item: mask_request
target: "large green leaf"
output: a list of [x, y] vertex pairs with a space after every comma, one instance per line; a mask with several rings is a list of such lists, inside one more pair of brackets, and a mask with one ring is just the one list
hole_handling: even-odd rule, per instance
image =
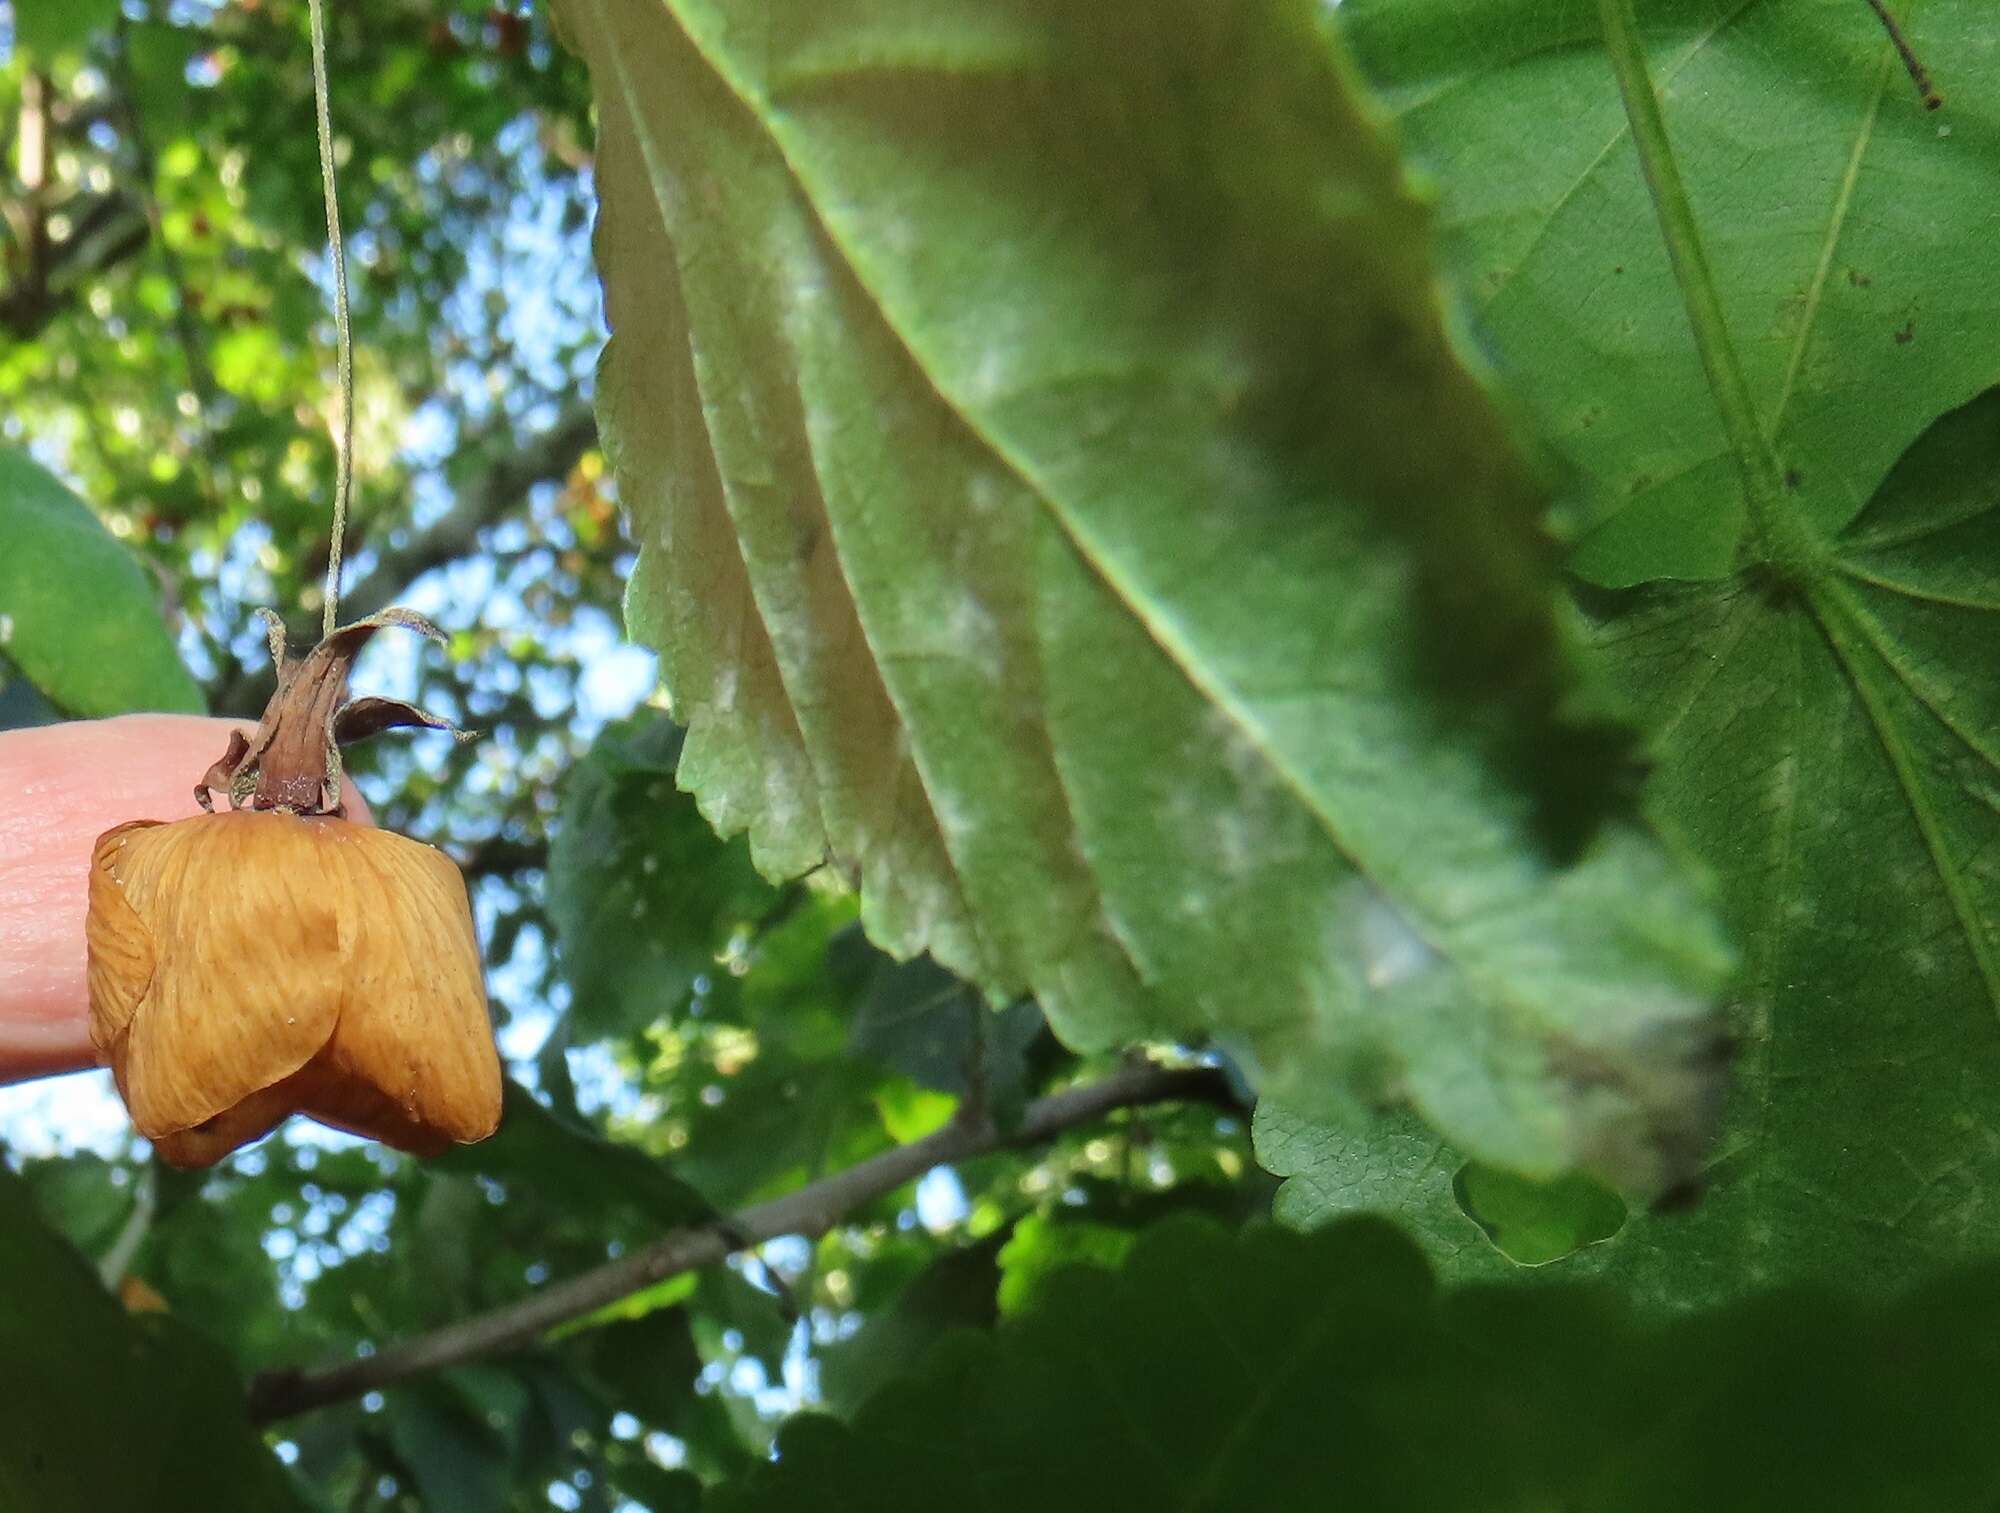
[[[1717, 583], [1634, 591], [1606, 607], [1600, 635], [1653, 722], [1661, 760], [1654, 800], [1722, 875], [1725, 909], [1750, 949], [1741, 991], [1739, 1082], [1705, 1203], [1690, 1216], [1633, 1216], [1618, 1237], [1548, 1269], [1619, 1274], [1648, 1296], [1680, 1303], [1798, 1275], [1900, 1281], [1946, 1260], [2000, 1249], [2000, 1218], [1989, 1196], [2000, 1183], [2000, 539], [2000, 389], [1938, 422], [1811, 572], [1790, 586], [1759, 569]], [[1408, 1126], [1349, 1136], [1267, 1111], [1259, 1131], [1259, 1152], [1274, 1171], [1294, 1177], [1281, 1206], [1304, 1223], [1359, 1205], [1398, 1210], [1463, 1271], [1490, 1273], [1497, 1262], [1450, 1196], [1458, 1159]]]
[[[1650, 0], [1640, 6], [1654, 75], [1758, 416], [1804, 517], [1830, 533], [1854, 518], [1900, 455], [1935, 417], [2000, 381], [2000, 283], [1979, 251], [1990, 240], [1993, 186], [2000, 173], [2000, 39], [1988, 0], [1934, 0], [1896, 7], [1950, 102], [1940, 115], [1927, 114], [1869, 6], [1857, 0]], [[1340, 9], [1365, 68], [1385, 89], [1406, 141], [1440, 176], [1450, 251], [1489, 336], [1576, 474], [1581, 571], [1604, 584], [1726, 574], [1746, 521], [1741, 486], [1685, 320], [1600, 33], [1596, 0], [1350, 0]]]
[[49, 1513], [152, 1513], [196, 1507], [222, 1513], [272, 1513], [299, 1506], [278, 1464], [247, 1423], [241, 1386], [219, 1349], [170, 1316], [129, 1316], [81, 1257], [39, 1219], [26, 1184], [0, 1167], [0, 1428], [0, 1508]]
[[923, 1086], [958, 1097], [974, 1094], [1003, 1128], [1013, 1126], [1026, 1102], [1036, 1048], [1044, 1036], [1045, 1020], [1032, 1000], [1020, 1000], [990, 1014], [974, 988], [925, 957], [900, 964], [881, 958], [869, 989], [858, 1006], [853, 1025], [853, 1050]]
[[201, 692], [181, 661], [158, 609], [158, 591], [133, 556], [108, 533], [82, 502], [43, 468], [19, 452], [0, 447], [0, 651], [54, 702], [73, 715], [96, 717], [141, 710], [202, 712]]
[[1989, 1509], [2000, 1455], [1985, 1422], [1991, 1374], [2000, 1367], [2000, 1275], [1987, 1269], [1888, 1305], [1794, 1292], [1657, 1328], [1638, 1324], [1620, 1300], [1590, 1289], [1438, 1291], [1410, 1243], [1382, 1224], [1356, 1221], [1306, 1239], [1264, 1229], [1235, 1239], [1185, 1220], [1149, 1232], [1117, 1272], [1082, 1267], [1054, 1280], [1029, 1313], [936, 1351], [916, 1378], [874, 1397], [849, 1428], [822, 1417], [797, 1418], [780, 1434], [779, 1454], [704, 1503], [719, 1513], [817, 1509], [1019, 1508], [1098, 1513], [1333, 1507], [1442, 1513], [1464, 1509], [1773, 1510]]
[[1713, 1071], [1707, 1025], [1723, 956], [1675, 868], [1629, 824], [1598, 826], [1617, 767], [1550, 714], [1568, 687], [1532, 491], [1496, 414], [1448, 342], [1427, 256], [1427, 217], [1355, 89], [1323, 7], [1305, 0], [1250, 4], [780, 3], [742, 14], [702, 0], [566, 0], [566, 27], [588, 56], [600, 106], [600, 259], [612, 328], [600, 409], [642, 553], [627, 607], [634, 633], [658, 646], [677, 714], [690, 726], [678, 780], [775, 875], [831, 860], [858, 884], [868, 933], [899, 957], [925, 949], [999, 1001], [1031, 991], [1070, 1044], [1092, 1049], [1147, 1035], [1219, 1036], [1271, 1086], [1333, 1103], [1350, 1092], [1405, 1094], [1455, 1137], [1506, 1165], [1543, 1173], [1581, 1162], [1644, 1188], [1684, 1173]]

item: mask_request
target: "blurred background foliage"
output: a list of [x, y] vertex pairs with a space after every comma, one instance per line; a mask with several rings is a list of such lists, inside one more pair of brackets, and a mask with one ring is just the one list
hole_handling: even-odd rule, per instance
[[[619, 599], [631, 562], [591, 418], [592, 369], [603, 335], [590, 253], [591, 137], [585, 79], [538, 9], [445, 0], [337, 0], [328, 35], [357, 339], [357, 488], [343, 617], [404, 603], [447, 629], [448, 655], [378, 642], [357, 678], [361, 690], [406, 696], [479, 732], [477, 742], [377, 742], [353, 766], [378, 818], [457, 857], [473, 886], [513, 1088], [501, 1136], [432, 1164], [296, 1127], [197, 1177], [155, 1167], [91, 1076], [8, 1095], [0, 1135], [37, 1206], [127, 1302], [220, 1342], [243, 1373], [348, 1356], [520, 1297], [689, 1220], [785, 1191], [942, 1125], [974, 1086], [1004, 1123], [1031, 1097], [1092, 1071], [1054, 1041], [1028, 1002], [994, 1015], [928, 960], [894, 965], [860, 939], [852, 902], [822, 876], [776, 890], [754, 875], [742, 842], [720, 843], [672, 781], [679, 733], [654, 703], [651, 659], [620, 642]], [[211, 713], [255, 717], [272, 685], [255, 606], [275, 606], [300, 644], [316, 636], [331, 489], [332, 330], [302, 0], [16, 0], [0, 27], [0, 440], [65, 480], [132, 556]], [[807, 1404], [847, 1415], [952, 1325], [991, 1326], [1067, 1260], [1114, 1265], [1142, 1224], [1189, 1209], [1234, 1225], [1269, 1208], [1240, 1109], [1134, 1110], [1046, 1146], [945, 1168], [855, 1214], [816, 1245], [789, 1240], [699, 1277], [676, 1280], [520, 1352], [279, 1424], [270, 1435], [307, 1505], [330, 1509], [678, 1508], [697, 1485], [766, 1455], [778, 1418]], [[0, 651], [0, 726], [190, 702], [183, 689], [85, 696]], [[130, 605], [134, 583], [80, 571], [72, 587], [77, 620]]]

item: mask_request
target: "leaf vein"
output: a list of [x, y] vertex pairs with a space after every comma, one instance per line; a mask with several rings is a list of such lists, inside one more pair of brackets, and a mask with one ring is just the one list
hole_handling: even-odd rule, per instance
[[2000, 956], [1985, 931], [1968, 880], [1950, 852], [1934, 802], [1917, 769], [1915, 759], [1855, 647], [1848, 643], [1842, 627], [1850, 620], [1868, 637], [1866, 618], [1847, 592], [1828, 582], [1811, 600], [1816, 620], [1855, 692], [1896, 778], [1959, 924], [1994, 1011], [2000, 1014]]
[[1863, 160], [1872, 139], [1888, 83], [1888, 61], [1885, 57], [1834, 200], [1827, 230], [1777, 397], [1766, 433], [1775, 439], [1780, 432], [1810, 342], [1840, 239], [1847, 223]]
[[1850, 561], [1844, 560], [1840, 564], [1841, 572], [1855, 581], [1914, 601], [1976, 612], [2000, 612], [2000, 597], [1989, 599], [1955, 595], [1904, 581], [1886, 574], [1861, 568]]

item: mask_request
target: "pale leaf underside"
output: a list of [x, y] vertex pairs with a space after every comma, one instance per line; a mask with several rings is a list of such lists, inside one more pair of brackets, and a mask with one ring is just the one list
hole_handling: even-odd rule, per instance
[[778, 4], [743, 15], [721, 5], [568, 0], [566, 25], [590, 60], [601, 112], [599, 253], [612, 329], [600, 407], [642, 553], [627, 609], [635, 633], [655, 644], [687, 739], [678, 774], [720, 829], [748, 831], [758, 865], [778, 876], [830, 861], [858, 885], [868, 932], [899, 956], [926, 949], [1000, 998], [1030, 990], [1073, 1045], [1214, 1036], [1269, 1085], [1319, 1105], [1396, 1092], [1474, 1149], [1531, 1172], [1583, 1164], [1641, 1189], [1677, 1179], [1691, 1160], [1713, 1071], [1708, 1014], [1724, 955], [1675, 867], [1631, 822], [1591, 823], [1606, 774], [1563, 774], [1550, 708], [1567, 684], [1535, 506], [1500, 420], [1447, 341], [1426, 253], [1426, 216], [1354, 91], [1317, 5], [1173, 6]]

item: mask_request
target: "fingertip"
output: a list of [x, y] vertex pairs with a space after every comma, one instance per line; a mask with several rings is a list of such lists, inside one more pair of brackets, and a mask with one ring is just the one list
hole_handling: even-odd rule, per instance
[[[228, 748], [232, 732], [254, 730], [254, 722], [171, 714], [140, 714], [0, 731], [0, 1082], [89, 1066], [94, 1058], [88, 1037], [84, 931], [89, 863], [98, 836], [120, 824], [136, 820], [172, 821], [201, 813], [194, 785]], [[349, 819], [372, 825], [370, 810], [350, 781], [342, 782]]]

